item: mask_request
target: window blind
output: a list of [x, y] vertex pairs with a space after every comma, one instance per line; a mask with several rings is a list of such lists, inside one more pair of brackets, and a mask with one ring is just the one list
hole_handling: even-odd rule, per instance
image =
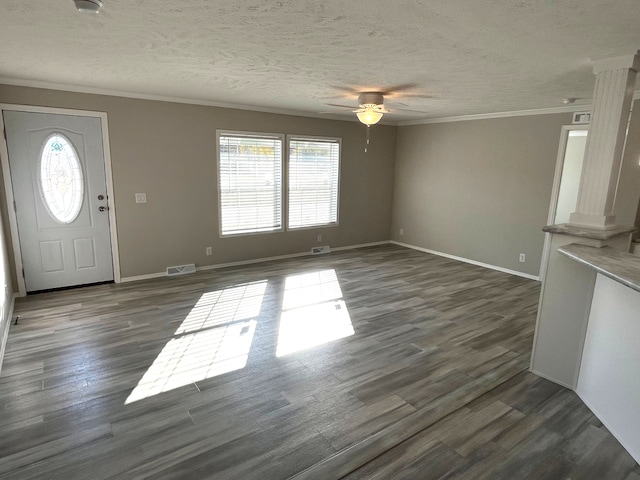
[[241, 234], [282, 230], [282, 137], [274, 136], [246, 135], [219, 133], [219, 182], [221, 235]]
[[336, 224], [338, 220], [339, 165], [340, 159], [340, 139], [325, 139], [289, 138], [288, 189], [288, 227], [292, 229], [323, 225]]

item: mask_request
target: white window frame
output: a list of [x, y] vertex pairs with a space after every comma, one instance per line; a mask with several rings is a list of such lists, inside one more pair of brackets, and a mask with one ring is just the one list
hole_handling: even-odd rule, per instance
[[[342, 156], [342, 139], [339, 137], [330, 137], [306, 135], [288, 134], [286, 137], [286, 169], [284, 173], [285, 179], [285, 198], [284, 207], [286, 212], [285, 223], [287, 231], [294, 231], [332, 227], [339, 226], [340, 214], [340, 196], [341, 178]], [[289, 226], [290, 218], [290, 204], [289, 200], [290, 188], [290, 163], [291, 159], [290, 154], [290, 145], [292, 140], [313, 141], [338, 144], [338, 164], [336, 194], [336, 221], [332, 222], [294, 227]]]
[[[285, 184], [286, 178], [284, 156], [285, 158], [287, 145], [285, 135], [274, 133], [227, 130], [216, 130], [216, 157], [217, 163], [216, 167], [217, 177], [217, 183], [216, 187], [217, 191], [218, 213], [218, 230], [220, 238], [225, 238], [237, 236], [257, 235], [264, 234], [283, 232], [286, 224], [286, 219], [284, 213], [286, 210], [285, 205]], [[253, 138], [277, 139], [281, 141], [280, 162], [280, 172], [281, 176], [280, 183], [280, 222], [281, 224], [279, 228], [269, 229], [251, 232], [237, 232], [223, 233], [222, 204], [221, 172], [220, 143], [220, 137], [229, 136]]]

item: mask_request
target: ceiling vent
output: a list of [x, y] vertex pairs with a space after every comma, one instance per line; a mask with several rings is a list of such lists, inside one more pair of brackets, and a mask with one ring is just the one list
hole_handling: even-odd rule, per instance
[[591, 113], [589, 112], [573, 112], [572, 124], [588, 124], [590, 123]]

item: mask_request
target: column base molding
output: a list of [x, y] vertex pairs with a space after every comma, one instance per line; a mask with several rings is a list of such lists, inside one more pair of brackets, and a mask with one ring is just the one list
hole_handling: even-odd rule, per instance
[[566, 235], [576, 237], [575, 243], [591, 246], [601, 247], [614, 244], [623, 250], [629, 251], [630, 246], [631, 234], [637, 230], [636, 227], [630, 226], [612, 225], [607, 228], [596, 228], [568, 223], [549, 225], [542, 228], [543, 231], [548, 233]]
[[587, 228], [600, 229], [608, 229], [616, 227], [615, 221], [616, 217], [615, 215], [604, 215], [586, 214], [575, 212], [570, 214], [569, 224]]

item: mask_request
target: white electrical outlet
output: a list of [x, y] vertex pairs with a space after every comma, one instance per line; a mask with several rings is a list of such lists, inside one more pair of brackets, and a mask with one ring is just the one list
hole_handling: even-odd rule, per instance
[[135, 193], [135, 202], [138, 203], [145, 203], [147, 202], [146, 193]]
[[212, 254], [212, 247], [206, 247], [206, 256], [211, 256]]
[[522, 253], [520, 253], [519, 256], [519, 262], [523, 263], [526, 262], [526, 254]]
[[317, 242], [322, 242], [322, 236], [320, 233], [317, 237]]
[[401, 228], [399, 230], [399, 235], [404, 235], [404, 230], [405, 229]]

